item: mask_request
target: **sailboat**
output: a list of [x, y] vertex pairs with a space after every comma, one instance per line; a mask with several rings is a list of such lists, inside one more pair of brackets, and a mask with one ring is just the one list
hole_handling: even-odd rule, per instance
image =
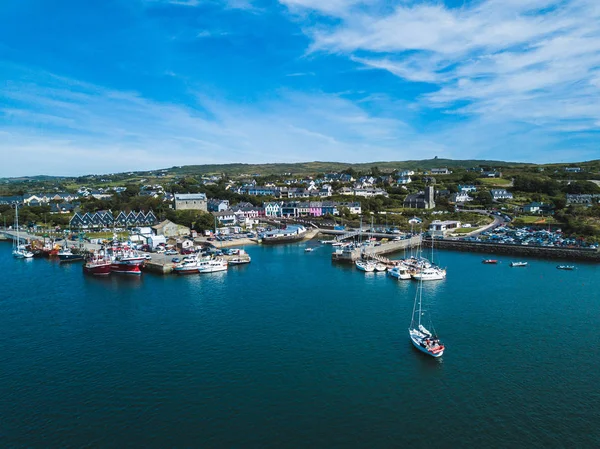
[[12, 253], [14, 257], [19, 258], [31, 258], [35, 255], [24, 247], [26, 246], [20, 244], [19, 226], [18, 219], [18, 203], [15, 206], [15, 217], [16, 239], [12, 242], [14, 242], [13, 249]]
[[441, 343], [436, 334], [432, 324], [430, 324], [431, 331], [422, 324], [423, 309], [422, 308], [422, 300], [423, 280], [419, 279], [414, 303], [411, 323], [409, 329], [409, 336], [414, 346], [420, 351], [430, 356], [437, 358], [442, 356], [446, 347]]

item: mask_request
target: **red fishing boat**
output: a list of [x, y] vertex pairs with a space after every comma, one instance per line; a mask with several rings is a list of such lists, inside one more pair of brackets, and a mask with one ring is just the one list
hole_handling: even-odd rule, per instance
[[111, 272], [111, 266], [112, 264], [110, 259], [105, 257], [101, 254], [93, 254], [84, 262], [83, 269], [84, 273], [91, 275], [98, 276], [108, 276]]
[[498, 262], [498, 260], [494, 259], [484, 259], [482, 262], [482, 263], [487, 264], [497, 264]]
[[113, 254], [111, 262], [111, 272], [123, 274], [128, 274], [141, 275], [141, 268], [145, 261], [145, 257], [136, 251], [126, 247], [120, 247], [116, 248], [113, 248]]

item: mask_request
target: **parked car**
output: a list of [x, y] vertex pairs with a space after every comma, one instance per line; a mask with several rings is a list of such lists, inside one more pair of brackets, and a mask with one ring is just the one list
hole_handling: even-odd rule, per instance
[[171, 260], [174, 263], [178, 263], [180, 262], [180, 258], [178, 257], [176, 257]]
[[144, 256], [146, 260], [151, 260], [152, 258], [151, 254], [145, 254], [145, 256]]
[[165, 255], [177, 255], [178, 253], [177, 251], [173, 249], [170, 249], [165, 251]]

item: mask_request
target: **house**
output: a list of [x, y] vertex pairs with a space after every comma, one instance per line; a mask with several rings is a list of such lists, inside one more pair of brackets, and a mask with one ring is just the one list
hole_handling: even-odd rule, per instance
[[477, 191], [477, 189], [475, 185], [460, 185], [459, 183], [458, 187], [458, 191], [462, 193], [466, 193], [475, 192]]
[[414, 171], [410, 170], [405, 170], [398, 173], [399, 178], [400, 177], [409, 177], [414, 175], [415, 173]]
[[284, 202], [281, 206], [281, 216], [284, 217], [294, 217], [298, 216], [297, 209], [298, 202]]
[[450, 201], [456, 203], [461, 203], [468, 202], [473, 200], [474, 199], [467, 194], [469, 193], [457, 192], [459, 193], [455, 193], [450, 196]]
[[576, 204], [591, 206], [593, 204], [600, 203], [600, 194], [566, 194], [566, 201], [567, 205]]
[[570, 173], [578, 173], [582, 172], [582, 169], [579, 167], [565, 167], [564, 170], [565, 172]]
[[70, 203], [66, 202], [61, 204], [57, 203], [51, 203], [50, 208], [50, 212], [51, 214], [55, 214], [59, 213], [62, 214], [69, 213], [73, 212], [76, 208], [80, 206], [80, 203]]
[[[359, 202], [339, 202], [341, 203], [337, 203], [337, 206], [338, 212], [340, 208], [344, 207], [348, 208], [351, 214], [360, 215], [362, 212], [361, 203]], [[338, 213], [334, 213], [334, 215], [339, 215], [339, 211]]]
[[343, 188], [339, 189], [337, 193], [341, 195], [352, 195], [354, 194], [354, 190], [348, 187], [341, 187]]
[[280, 217], [281, 215], [281, 207], [282, 203], [280, 202], [268, 202], [264, 204], [265, 217]]
[[193, 249], [194, 245], [193, 241], [187, 238], [183, 239], [178, 239], [176, 243], [176, 247], [181, 251], [182, 250], [186, 250]]
[[323, 184], [320, 188], [318, 192], [318, 196], [323, 198], [324, 197], [328, 197], [332, 196], [333, 192], [331, 185], [327, 184]]
[[453, 230], [461, 227], [461, 221], [448, 220], [446, 221], [434, 220], [429, 226], [428, 230], [430, 235], [433, 237], [443, 237], [449, 232]]
[[219, 212], [224, 211], [228, 209], [230, 204], [228, 200], [213, 199], [209, 199], [207, 203], [207, 208], [208, 212]]
[[406, 208], [411, 208], [430, 209], [435, 208], [434, 191], [434, 186], [427, 186], [424, 192], [420, 192], [416, 194], [410, 194], [405, 198], [403, 206]]
[[482, 177], [491, 178], [500, 178], [502, 177], [502, 173], [498, 171], [494, 170], [490, 170], [492, 171], [483, 171], [481, 174]]
[[355, 188], [353, 192], [355, 196], [370, 197], [376, 196], [380, 196], [389, 197], [389, 196], [388, 192], [380, 188]]
[[175, 210], [197, 210], [208, 211], [208, 204], [206, 194], [202, 193], [187, 194], [175, 194]]
[[490, 189], [490, 193], [492, 197], [492, 199], [496, 201], [499, 200], [513, 199], [513, 195], [505, 189]]
[[0, 205], [18, 204], [22, 204], [23, 202], [23, 197], [21, 196], [3, 196], [5, 197], [0, 197]]
[[157, 225], [152, 226], [153, 233], [156, 235], [161, 235], [167, 238], [174, 237], [189, 235], [190, 231], [190, 228], [174, 223], [169, 220], [165, 220]]
[[397, 183], [401, 185], [405, 185], [411, 183], [412, 181], [411, 177], [407, 175], [408, 176], [401, 176], [397, 179]]
[[412, 225], [416, 224], [420, 224], [424, 221], [418, 217], [414, 216], [408, 220], [408, 223]]
[[552, 209], [552, 205], [541, 202], [532, 202], [522, 206], [521, 210], [525, 213], [539, 214], [546, 213], [551, 213], [553, 208]]
[[452, 174], [452, 170], [451, 172], [448, 168], [432, 168], [431, 171], [431, 175], [445, 175]]
[[233, 225], [237, 223], [235, 212], [231, 210], [225, 210], [227, 211], [216, 212], [212, 212], [212, 215], [218, 220], [220, 224], [225, 225]]

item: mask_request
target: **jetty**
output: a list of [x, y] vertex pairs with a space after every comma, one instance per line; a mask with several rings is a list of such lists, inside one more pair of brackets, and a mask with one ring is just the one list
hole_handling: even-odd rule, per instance
[[397, 252], [410, 248], [419, 246], [423, 240], [420, 234], [409, 238], [395, 241], [384, 242], [377, 246], [361, 246], [348, 249], [349, 248], [343, 248], [335, 250], [332, 254], [332, 261], [352, 263], [362, 258], [371, 258], [387, 264], [392, 262], [388, 259], [381, 256]]

